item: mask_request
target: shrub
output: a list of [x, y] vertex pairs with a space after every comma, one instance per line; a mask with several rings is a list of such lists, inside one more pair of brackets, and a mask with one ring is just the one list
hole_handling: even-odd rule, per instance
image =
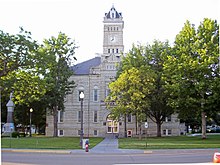
[[12, 137], [15, 138], [19, 137], [19, 132], [12, 132]]

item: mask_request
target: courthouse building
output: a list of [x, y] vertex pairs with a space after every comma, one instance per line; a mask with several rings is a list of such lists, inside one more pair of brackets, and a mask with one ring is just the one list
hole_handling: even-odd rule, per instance
[[[103, 33], [104, 31], [103, 40], [103, 52], [101, 55], [78, 64], [72, 67], [74, 74], [70, 79], [75, 82], [76, 86], [73, 90], [72, 94], [67, 95], [65, 105], [65, 111], [58, 111], [58, 136], [80, 136], [81, 124], [81, 103], [79, 95], [82, 91], [84, 93], [83, 106], [83, 125], [84, 137], [105, 137], [116, 133], [120, 137], [124, 136], [124, 124], [123, 119], [120, 121], [114, 121], [110, 116], [110, 112], [107, 108], [104, 101], [109, 92], [109, 83], [115, 78], [117, 70], [117, 66], [116, 64], [120, 62], [120, 55], [124, 52], [123, 37], [123, 33], [124, 23], [122, 13], [118, 12], [113, 5], [109, 12], [105, 13], [103, 22], [104, 26]], [[180, 123], [176, 115], [172, 115], [162, 124], [162, 135], [179, 135], [184, 133], [184, 124]], [[130, 115], [127, 119], [127, 132], [129, 136], [137, 136], [135, 116]], [[147, 131], [148, 136], [156, 136], [156, 124], [148, 119], [148, 128], [146, 129], [143, 122], [143, 135]], [[53, 115], [47, 114], [46, 136], [53, 136]]]

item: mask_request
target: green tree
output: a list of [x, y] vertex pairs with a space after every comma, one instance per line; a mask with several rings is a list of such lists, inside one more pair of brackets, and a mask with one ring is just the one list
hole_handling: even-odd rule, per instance
[[217, 109], [215, 103], [219, 104], [219, 46], [219, 27], [216, 21], [205, 18], [199, 26], [197, 30], [196, 30], [195, 26], [188, 21], [185, 24], [183, 28], [177, 36], [175, 41], [174, 48], [174, 54], [169, 56], [168, 57], [164, 65], [166, 76], [165, 75], [166, 87], [167, 89], [172, 91], [171, 93], [172, 99], [170, 100], [170, 104], [177, 109], [181, 116], [187, 116], [190, 112], [190, 114], [201, 115], [202, 123], [202, 138], [206, 138], [206, 117], [209, 113], [213, 113]]
[[169, 97], [170, 93], [168, 90], [166, 90], [164, 86], [165, 84], [164, 80], [162, 78], [164, 72], [163, 65], [165, 61], [167, 56], [172, 53], [172, 49], [169, 45], [168, 41], [164, 42], [158, 41], [153, 41], [155, 42], [151, 45], [147, 45], [145, 49], [145, 51], [146, 65], [150, 67], [151, 73], [154, 73], [155, 76], [154, 87], [151, 91], [150, 95], [148, 96], [150, 101], [150, 106], [146, 111], [147, 116], [154, 122], [156, 123], [157, 127], [157, 137], [161, 137], [161, 126], [165, 120], [165, 118], [169, 116], [174, 113], [174, 109], [169, 106], [167, 101]]
[[32, 56], [33, 54], [36, 50], [38, 45], [37, 45], [36, 41], [32, 40], [30, 32], [26, 31], [22, 28], [20, 28], [20, 33], [15, 35], [11, 35], [0, 30], [0, 77], [6, 76], [9, 73], [15, 70], [21, 69], [30, 68], [34, 62]]
[[[127, 55], [122, 60], [118, 74], [118, 77], [116, 81], [110, 84], [111, 95], [109, 96], [112, 98], [116, 97], [116, 105], [120, 105], [120, 107], [127, 105], [128, 101], [133, 106], [122, 108], [122, 113], [139, 114], [135, 113], [135, 109], [142, 113], [136, 118], [140, 118], [139, 123], [144, 121], [148, 117], [157, 124], [157, 136], [160, 137], [161, 135], [161, 126], [165, 118], [173, 113], [173, 109], [167, 105], [167, 97], [169, 97], [169, 93], [164, 87], [164, 82], [162, 78], [163, 72], [163, 64], [165, 59], [167, 55], [171, 53], [171, 49], [168, 42], [153, 41], [155, 42], [151, 45], [143, 46], [133, 46]], [[131, 83], [129, 79], [133, 78], [135, 81]], [[133, 95], [138, 93], [138, 95], [133, 97], [136, 99], [131, 99]], [[135, 70], [138, 71], [138, 74], [132, 74]], [[116, 109], [121, 112], [121, 108]], [[138, 96], [140, 100], [136, 100]], [[141, 79], [138, 78], [140, 75]], [[144, 118], [142, 117], [144, 113]], [[121, 101], [121, 103], [117, 102]]]
[[58, 110], [64, 110], [64, 101], [65, 97], [71, 90], [74, 86], [74, 81], [69, 79], [72, 74], [73, 76], [73, 71], [70, 70], [70, 66], [73, 59], [76, 60], [74, 56], [76, 46], [75, 45], [74, 41], [69, 38], [65, 34], [60, 32], [57, 37], [52, 37], [48, 40], [44, 40], [44, 44], [41, 47], [40, 51], [44, 54], [52, 59], [46, 66], [48, 67], [46, 72], [45, 77], [44, 77], [48, 85], [47, 86], [47, 91], [44, 97], [44, 98], [48, 105], [54, 118], [54, 136], [57, 136], [58, 130], [57, 131], [58, 114]]
[[[146, 74], [147, 70], [145, 69], [139, 69], [132, 67], [134, 68], [132, 68], [121, 73], [118, 79], [110, 84], [109, 87], [111, 92], [108, 98], [110, 102], [115, 102], [116, 106], [112, 108], [112, 114], [117, 116], [118, 118], [122, 115], [126, 115], [131, 114], [135, 115], [137, 117], [137, 121], [139, 124], [140, 131], [139, 134], [141, 139], [141, 129], [140, 125], [144, 120], [145, 122], [146, 116], [144, 111], [145, 107], [146, 109], [149, 105], [146, 95], [150, 93], [150, 88], [152, 88], [152, 84], [153, 80], [150, 74]], [[125, 119], [126, 121], [126, 116]]]
[[[43, 78], [43, 72], [45, 72], [44, 64], [48, 61], [38, 51], [39, 47], [38, 43], [31, 38], [31, 33], [27, 31], [20, 27], [20, 33], [15, 35], [11, 35], [0, 30], [0, 80], [1, 92], [3, 100], [2, 104], [3, 109], [2, 114], [5, 115], [7, 111], [5, 106], [8, 100], [10, 92], [14, 90], [14, 101], [16, 105], [15, 110], [16, 111], [22, 106], [27, 108], [29, 110], [31, 102], [38, 100], [44, 95], [46, 91], [45, 87], [46, 83]], [[19, 117], [16, 116], [17, 112], [14, 116], [16, 121], [18, 121]], [[20, 123], [24, 122], [21, 118]], [[6, 116], [2, 119], [6, 120]]]

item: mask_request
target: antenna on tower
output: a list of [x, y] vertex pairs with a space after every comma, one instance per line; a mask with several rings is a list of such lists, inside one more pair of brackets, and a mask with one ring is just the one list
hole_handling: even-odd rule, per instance
[[112, 8], [114, 8], [114, 3], [112, 3]]

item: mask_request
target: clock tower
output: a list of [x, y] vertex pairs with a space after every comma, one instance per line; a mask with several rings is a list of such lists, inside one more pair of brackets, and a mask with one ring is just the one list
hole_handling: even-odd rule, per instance
[[103, 48], [103, 54], [105, 58], [107, 58], [113, 55], [119, 59], [120, 59], [121, 52], [122, 54], [124, 50], [123, 39], [123, 33], [124, 23], [122, 15], [122, 13], [117, 12], [113, 5], [112, 7], [108, 13], [105, 13], [104, 22], [103, 20], [104, 25], [104, 29]]

